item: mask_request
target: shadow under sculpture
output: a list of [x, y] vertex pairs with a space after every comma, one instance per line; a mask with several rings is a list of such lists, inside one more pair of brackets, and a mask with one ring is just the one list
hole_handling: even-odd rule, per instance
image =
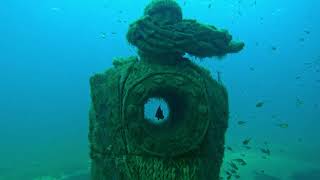
[[[244, 43], [232, 41], [231, 35], [225, 30], [220, 30], [210, 25], [205, 25], [193, 20], [182, 19], [182, 10], [174, 0], [155, 0], [145, 7], [144, 15], [130, 26], [127, 35], [128, 42], [138, 48], [139, 57], [115, 58], [112, 67], [105, 72], [94, 75], [90, 80], [92, 104], [90, 110], [89, 134], [91, 165], [91, 174], [92, 180], [205, 180], [218, 180], [224, 152], [224, 138], [228, 123], [228, 97], [227, 92], [223, 85], [212, 78], [209, 71], [193, 63], [188, 59], [183, 57], [186, 53], [200, 58], [209, 57], [221, 57], [229, 53], [234, 53], [239, 51], [244, 47]], [[152, 98], [161, 98], [167, 103], [169, 110], [169, 115], [163, 123], [151, 123], [144, 115], [144, 105]]]

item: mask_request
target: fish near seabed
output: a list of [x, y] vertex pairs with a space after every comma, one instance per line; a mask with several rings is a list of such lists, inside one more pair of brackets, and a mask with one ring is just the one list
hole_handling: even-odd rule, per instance
[[243, 142], [242, 141], [243, 145], [248, 145], [250, 143], [251, 139], [252, 138], [249, 138], [245, 139]]

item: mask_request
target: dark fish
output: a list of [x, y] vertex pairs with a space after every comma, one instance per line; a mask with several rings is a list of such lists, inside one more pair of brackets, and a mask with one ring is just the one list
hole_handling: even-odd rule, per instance
[[117, 33], [115, 32], [111, 32], [112, 35], [115, 35]]
[[249, 138], [245, 139], [242, 143], [244, 145], [248, 145], [251, 140], [251, 138]]
[[208, 8], [211, 8], [212, 4], [210, 4], [209, 3]]
[[227, 146], [226, 149], [230, 151], [234, 151], [233, 150], [230, 146]]
[[249, 146], [243, 146], [248, 150], [252, 148]]
[[247, 164], [243, 159], [239, 158], [237, 159], [233, 159], [232, 161], [236, 162], [243, 166], [247, 165]]
[[277, 47], [273, 46], [270, 48], [274, 51], [278, 50], [277, 49]]
[[261, 152], [269, 156], [270, 156], [271, 153], [269, 149], [267, 148], [260, 148]]
[[241, 178], [240, 177], [240, 175], [237, 174], [233, 176], [236, 178], [237, 179]]
[[300, 42], [304, 42], [306, 40], [304, 38], [300, 38], [299, 40]]
[[263, 159], [267, 159], [267, 157], [266, 156], [262, 156]]
[[160, 106], [157, 108], [157, 110], [155, 116], [158, 120], [161, 119], [161, 120], [164, 119], [163, 111], [162, 110]]
[[297, 80], [301, 78], [301, 76], [296, 76], [295, 80], [296, 79]]
[[264, 104], [264, 102], [258, 102], [256, 105], [257, 108], [259, 108], [263, 106]]
[[252, 67], [250, 67], [250, 70], [252, 71], [256, 70]]
[[307, 34], [310, 34], [310, 31], [306, 30], [303, 31]]
[[236, 123], [239, 125], [243, 125], [247, 123], [245, 121], [241, 121], [241, 120]]
[[252, 3], [252, 6], [256, 6], [257, 4], [256, 0]]
[[231, 161], [229, 163], [232, 168], [236, 170], [240, 170], [239, 169], [236, 164]]

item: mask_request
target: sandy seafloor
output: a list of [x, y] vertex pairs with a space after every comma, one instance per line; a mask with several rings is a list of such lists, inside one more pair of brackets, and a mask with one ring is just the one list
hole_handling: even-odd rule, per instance
[[[313, 154], [303, 153], [299, 152], [299, 147], [289, 153], [283, 150], [284, 145], [277, 145], [273, 144], [271, 154], [270, 156], [264, 156], [261, 152], [258, 147], [252, 146], [252, 149], [246, 149], [240, 146], [238, 147], [234, 146], [232, 152], [227, 150], [225, 155], [224, 162], [220, 175], [226, 179], [226, 171], [230, 170], [229, 160], [240, 158], [245, 160], [247, 164], [244, 166], [238, 165], [239, 170], [237, 172], [241, 180], [320, 180], [320, 167], [318, 163], [320, 161]], [[90, 180], [89, 160], [84, 161], [85, 157], [76, 159], [68, 158], [68, 153], [66, 152], [66, 157], [59, 156], [55, 157], [53, 153], [47, 156], [47, 159], [32, 160], [33, 156], [25, 157], [23, 162], [19, 162], [12, 159], [7, 159], [9, 163], [7, 167], [0, 167], [0, 180]], [[86, 154], [83, 152], [79, 152], [79, 157]], [[230, 179], [236, 179], [234, 176]], [[74, 152], [70, 152], [75, 156]]]

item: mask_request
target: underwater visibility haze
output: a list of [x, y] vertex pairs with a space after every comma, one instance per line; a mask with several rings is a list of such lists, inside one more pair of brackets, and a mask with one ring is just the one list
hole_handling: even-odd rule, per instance
[[[320, 180], [320, 132], [320, 50], [319, 46], [320, 34], [319, 14], [320, 0], [176, 0], [183, 13], [183, 21], [176, 15], [172, 28], [177, 31], [180, 39], [171, 50], [182, 54], [200, 67], [196, 72], [210, 72], [210, 76], [218, 83], [210, 88], [224, 95], [224, 87], [228, 94], [228, 125], [225, 136], [223, 161], [220, 171], [220, 179], [265, 180]], [[95, 82], [99, 83], [102, 77], [96, 75], [122, 63], [116, 60], [124, 58], [146, 56], [138, 50], [150, 50], [147, 43], [162, 45], [159, 41], [145, 41], [138, 35], [142, 25], [154, 25], [146, 19], [141, 20], [145, 8], [152, 0], [99, 0], [93, 1], [55, 0], [32, 1], [11, 0], [1, 2], [0, 13], [0, 180], [88, 180], [91, 176], [91, 158], [95, 155], [92, 151], [92, 125], [92, 118], [91, 104], [100, 101], [95, 98]], [[183, 96], [175, 97], [170, 92], [170, 99], [152, 98], [144, 105], [142, 115], [153, 125], [163, 128], [170, 122], [170, 118], [175, 117], [170, 104], [174, 103], [180, 112], [190, 112], [194, 109], [199, 109], [199, 113], [190, 114], [196, 117], [200, 114], [205, 120], [200, 104], [184, 105], [180, 106], [178, 102], [203, 102], [201, 98], [184, 100]], [[197, 42], [211, 41], [197, 34], [200, 30], [213, 36], [217, 27], [225, 40], [218, 45], [224, 49], [210, 49], [203, 54], [204, 49], [198, 49]], [[159, 81], [161, 85], [171, 87], [169, 82], [180, 80], [165, 75], [167, 82]], [[170, 149], [181, 148], [173, 146], [156, 152], [160, 154], [170, 154]], [[181, 92], [198, 83], [191, 80]], [[154, 94], [167, 95], [168, 91], [164, 88]], [[125, 103], [139, 101], [138, 97], [130, 99]], [[201, 141], [195, 135], [189, 142]], [[191, 127], [195, 129], [201, 126], [202, 122]], [[146, 150], [155, 149], [151, 144]], [[99, 120], [104, 114], [95, 116]], [[160, 135], [160, 129], [153, 132]], [[201, 93], [201, 88], [193, 93]], [[129, 25], [137, 21], [134, 27]], [[128, 78], [128, 83], [135, 80]], [[168, 131], [169, 136], [175, 131]], [[199, 87], [206, 87], [200, 83]]]

